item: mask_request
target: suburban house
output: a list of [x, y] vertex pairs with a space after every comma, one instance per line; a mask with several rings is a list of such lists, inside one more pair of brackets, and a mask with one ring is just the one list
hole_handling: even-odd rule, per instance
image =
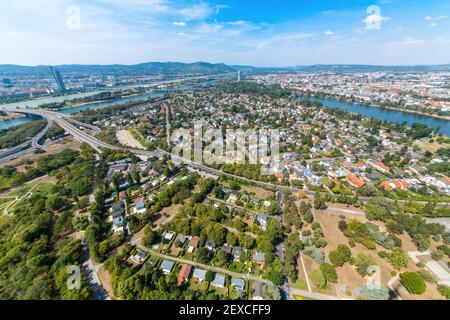
[[192, 266], [188, 264], [183, 264], [179, 273], [178, 278], [178, 286], [179, 286], [183, 283], [188, 280], [192, 269]]
[[197, 249], [199, 242], [199, 238], [196, 236], [192, 236], [189, 242], [188, 252], [191, 253], [193, 253], [195, 249]]
[[196, 279], [200, 282], [206, 281], [205, 280], [206, 274], [206, 270], [198, 268], [195, 268], [192, 277]]
[[244, 280], [239, 278], [234, 278], [234, 276], [231, 280], [232, 287], [233, 285], [235, 289], [238, 293], [241, 293], [245, 291], [245, 282]]
[[210, 251], [214, 251], [215, 247], [215, 245], [214, 241], [208, 239], [205, 245], [206, 248]]
[[226, 244], [223, 245], [222, 250], [226, 252], [227, 254], [231, 254], [232, 253], [232, 249], [233, 249], [231, 245], [230, 247], [230, 245], [226, 243]]
[[228, 203], [233, 203], [233, 204], [237, 201], [238, 197], [238, 195], [234, 193], [233, 194], [234, 189], [230, 194], [229, 198], [227, 200]]
[[364, 181], [355, 175], [350, 173], [346, 175], [346, 179], [350, 185], [351, 185], [356, 188], [360, 188], [364, 187], [365, 183]]
[[113, 204], [109, 210], [110, 213], [114, 213], [117, 212], [121, 214], [124, 213], [125, 207], [124, 209], [124, 205], [121, 201], [120, 203]]
[[379, 171], [384, 173], [388, 173], [390, 170], [390, 168], [382, 163], [381, 161], [376, 161], [373, 165], [373, 167]]
[[214, 280], [211, 282], [211, 286], [212, 285], [219, 288], [224, 288], [225, 286], [225, 276], [220, 274], [217, 274], [216, 272]]
[[120, 193], [119, 191], [119, 200], [123, 201], [124, 200], [127, 198], [126, 192], [125, 191], [121, 191]]
[[264, 231], [266, 231], [267, 224], [268, 220], [268, 216], [265, 214], [260, 214], [257, 216], [257, 220], [260, 225], [261, 229]]
[[146, 208], [144, 203], [144, 199], [142, 198], [137, 198], [133, 200], [134, 205], [133, 209], [133, 213], [136, 214], [141, 214], [146, 212]]
[[133, 256], [131, 258], [133, 261], [139, 264], [143, 262], [145, 259], [147, 255], [146, 253], [138, 250], [138, 252]]
[[124, 220], [122, 214], [118, 212], [116, 212], [112, 214], [112, 219], [113, 225], [112, 227], [114, 232], [116, 233], [120, 232], [124, 232]]
[[264, 253], [259, 251], [255, 251], [254, 255], [253, 255], [252, 259], [254, 262], [259, 264], [261, 268], [264, 268], [265, 264], [265, 255]]
[[253, 285], [254, 292], [253, 293], [253, 300], [264, 300], [263, 294], [263, 290], [264, 284], [261, 282], [255, 282]]
[[162, 270], [164, 274], [167, 274], [171, 272], [173, 268], [175, 263], [173, 262], [174, 261], [164, 260], [161, 265]]
[[241, 253], [244, 253], [245, 255], [245, 250], [238, 246], [235, 246], [234, 249], [233, 253], [234, 261], [239, 261], [240, 259]]
[[407, 180], [397, 180], [396, 181], [392, 181], [388, 182], [389, 181], [384, 181], [381, 185], [381, 187], [385, 190], [398, 189], [405, 190], [403, 189], [408, 189], [410, 186]]
[[171, 241], [173, 239], [174, 235], [174, 233], [165, 231], [163, 234], [163, 239], [167, 241]]

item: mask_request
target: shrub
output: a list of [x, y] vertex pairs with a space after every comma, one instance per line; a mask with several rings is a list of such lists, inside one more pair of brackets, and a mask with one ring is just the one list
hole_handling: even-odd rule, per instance
[[381, 252], [378, 252], [379, 257], [384, 258], [386, 258], [388, 255], [388, 253], [384, 251], [379, 251]]
[[329, 256], [331, 263], [335, 266], [343, 266], [344, 263], [349, 261], [351, 257], [351, 252], [349, 247], [345, 245], [339, 245], [335, 251], [330, 252]]
[[388, 256], [388, 258], [391, 265], [397, 270], [399, 270], [406, 267], [408, 263], [409, 259], [408, 255], [404, 252], [404, 250], [400, 248], [395, 248]]
[[355, 264], [357, 271], [360, 275], [364, 276], [368, 275], [368, 271], [369, 267], [375, 265], [375, 263], [373, 259], [369, 256], [365, 254], [361, 253], [359, 253], [356, 258], [355, 260]]
[[338, 227], [341, 232], [344, 232], [348, 227], [347, 222], [344, 220], [340, 220], [338, 224]]
[[410, 293], [419, 295], [424, 293], [426, 289], [426, 284], [419, 274], [415, 272], [406, 272], [401, 274], [400, 275], [400, 281], [401, 283]]
[[326, 286], [327, 282], [327, 280], [321, 270], [318, 269], [311, 271], [310, 276], [311, 280], [316, 287], [320, 289], [324, 288]]
[[387, 288], [383, 287], [377, 288], [372, 288], [366, 285], [363, 286], [362, 295], [363, 295], [369, 300], [388, 300], [389, 296], [389, 292]]
[[327, 281], [331, 282], [332, 283], [337, 283], [338, 278], [335, 267], [331, 264], [325, 263], [321, 265], [320, 264], [320, 269], [325, 277]]
[[439, 285], [438, 287], [439, 293], [443, 296], [448, 300], [450, 300], [450, 287], [445, 285]]
[[362, 243], [366, 248], [370, 250], [374, 250], [376, 249], [376, 245], [374, 241], [370, 239], [364, 239], [362, 242]]

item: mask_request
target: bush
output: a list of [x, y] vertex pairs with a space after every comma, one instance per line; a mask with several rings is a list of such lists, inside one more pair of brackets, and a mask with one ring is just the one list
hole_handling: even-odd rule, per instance
[[401, 283], [410, 293], [419, 295], [424, 293], [426, 289], [426, 284], [419, 274], [415, 272], [406, 272], [401, 274], [400, 275], [400, 281]]
[[450, 300], [450, 287], [449, 287], [445, 285], [439, 285], [438, 288], [439, 293], [443, 296], [448, 300]]
[[327, 280], [321, 270], [317, 269], [315, 270], [313, 270], [310, 274], [310, 278], [313, 283], [317, 288], [321, 289], [325, 287], [327, 283]]
[[376, 245], [374, 241], [370, 239], [364, 239], [362, 242], [362, 243], [366, 248], [370, 250], [374, 250], [376, 249]]
[[331, 282], [332, 283], [337, 283], [338, 278], [335, 267], [333, 265], [326, 263], [321, 265], [320, 264], [320, 269], [325, 277], [327, 281]]
[[386, 258], [388, 255], [388, 253], [384, 251], [379, 251], [381, 252], [378, 252], [379, 257], [384, 258]]
[[345, 245], [339, 245], [335, 251], [330, 252], [329, 256], [331, 263], [335, 266], [343, 266], [344, 263], [349, 261], [351, 257], [351, 252], [349, 247]]
[[391, 265], [397, 270], [399, 270], [406, 267], [408, 263], [409, 259], [408, 255], [404, 252], [404, 250], [400, 248], [395, 248], [388, 256], [388, 258]]
[[368, 275], [368, 271], [369, 267], [375, 265], [375, 263], [373, 259], [369, 256], [365, 254], [361, 253], [359, 253], [356, 258], [355, 260], [355, 264], [357, 271], [361, 276], [365, 276]]
[[345, 231], [348, 227], [347, 222], [344, 220], [340, 220], [338, 224], [339, 229], [341, 232]]

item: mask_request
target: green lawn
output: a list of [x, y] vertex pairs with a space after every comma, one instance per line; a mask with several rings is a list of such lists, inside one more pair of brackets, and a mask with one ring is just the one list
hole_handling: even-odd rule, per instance
[[290, 283], [290, 286], [297, 289], [304, 290], [308, 290], [307, 283], [303, 280], [299, 278], [296, 282]]

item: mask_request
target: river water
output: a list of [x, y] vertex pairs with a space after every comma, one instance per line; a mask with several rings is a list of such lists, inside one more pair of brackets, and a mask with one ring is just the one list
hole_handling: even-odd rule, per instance
[[299, 96], [298, 98], [321, 102], [324, 106], [328, 107], [337, 108], [356, 113], [369, 117], [388, 121], [401, 123], [406, 121], [409, 127], [415, 122], [422, 123], [433, 128], [441, 127], [440, 132], [450, 137], [450, 121], [416, 114], [393, 110], [379, 108], [358, 103], [351, 103], [332, 99], [303, 96]]
[[[105, 108], [130, 102], [137, 102], [161, 96], [171, 91], [172, 90], [159, 90], [157, 89], [147, 93], [96, 103], [92, 103], [60, 110], [58, 112], [65, 114], [74, 114], [84, 110], [92, 110]], [[41, 105], [56, 102], [60, 102], [77, 98], [90, 96], [99, 93], [99, 91], [94, 92], [55, 97], [51, 97], [39, 99], [23, 101], [14, 103], [0, 105], [0, 110], [3, 108], [14, 109], [27, 108], [37, 108]], [[27, 116], [19, 118], [4, 121], [0, 121], [0, 129], [4, 129], [15, 126], [41, 118], [37, 116]], [[207, 84], [211, 84], [221, 80], [213, 79], [214, 80], [209, 79], [200, 83], [180, 85], [175, 91], [189, 90]], [[131, 88], [132, 86], [122, 87], [122, 89], [127, 88]]]

